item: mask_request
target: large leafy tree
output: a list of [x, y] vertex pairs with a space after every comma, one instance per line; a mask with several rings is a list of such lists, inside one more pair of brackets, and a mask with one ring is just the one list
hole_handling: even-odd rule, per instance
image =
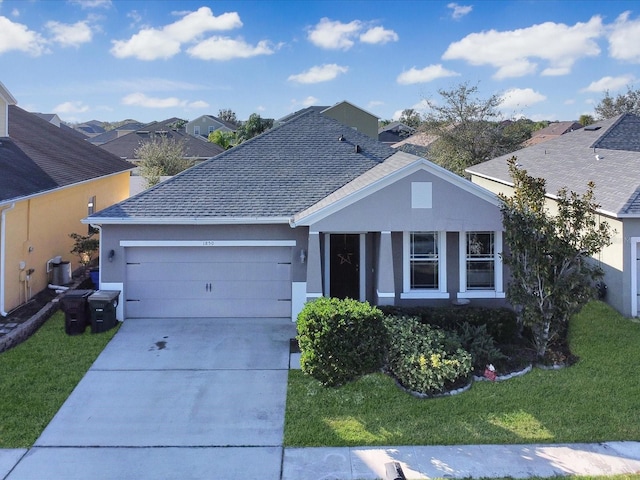
[[498, 108], [502, 101], [500, 95], [493, 95], [486, 99], [478, 98], [478, 87], [464, 83], [451, 90], [437, 90], [441, 100], [426, 99], [429, 109], [422, 126], [424, 130], [439, 137], [430, 148], [430, 159], [442, 166], [462, 176], [465, 176], [465, 169], [471, 166], [498, 156], [517, 150], [522, 142], [530, 137], [530, 131], [522, 130], [505, 130], [506, 124], [500, 121], [501, 115]]
[[253, 113], [246, 122], [243, 122], [238, 128], [236, 135], [238, 144], [256, 136], [271, 128], [273, 125], [273, 119], [263, 119], [258, 113]]
[[208, 135], [208, 141], [216, 144], [226, 150], [230, 148], [234, 145], [236, 137], [234, 132], [227, 131], [215, 130]]
[[230, 123], [236, 125], [238, 124], [237, 118], [235, 112], [228, 108], [224, 108], [226, 109], [220, 109], [218, 113], [218, 117], [219, 119]]
[[139, 161], [140, 174], [145, 178], [148, 188], [160, 182], [160, 176], [172, 176], [192, 166], [193, 162], [185, 157], [185, 151], [184, 142], [176, 140], [164, 135], [155, 135], [150, 141], [144, 142], [135, 150], [135, 154]]
[[595, 114], [600, 119], [608, 119], [624, 113], [632, 113], [640, 116], [640, 89], [632, 89], [631, 87], [627, 87], [627, 92], [624, 94], [618, 94], [615, 98], [610, 95], [609, 91], [606, 91], [604, 98], [595, 106]]
[[412, 108], [404, 109], [401, 114], [398, 121], [410, 127], [415, 128], [419, 128], [422, 122], [422, 118], [419, 112]]
[[611, 234], [609, 225], [605, 222], [600, 222], [595, 212], [599, 206], [594, 199], [594, 183], [588, 183], [586, 192], [581, 195], [562, 189], [557, 193], [557, 214], [551, 214], [546, 205], [546, 183], [544, 179], [530, 177], [525, 170], [518, 167], [514, 156], [509, 161], [509, 169], [514, 185], [513, 196], [500, 195], [502, 202], [501, 210], [505, 232], [504, 241], [507, 253], [503, 254], [504, 263], [511, 268], [512, 279], [507, 290], [507, 296], [511, 304], [516, 307], [521, 325], [531, 328], [536, 353], [540, 359], [544, 359], [551, 341], [564, 339], [569, 318], [576, 313], [591, 299], [595, 297], [596, 283], [604, 274], [591, 257], [610, 244]]

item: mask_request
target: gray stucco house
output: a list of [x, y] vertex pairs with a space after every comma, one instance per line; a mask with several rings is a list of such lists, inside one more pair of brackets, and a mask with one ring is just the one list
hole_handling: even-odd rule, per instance
[[563, 187], [578, 193], [584, 193], [589, 181], [594, 181], [596, 202], [601, 205], [597, 212], [600, 221], [607, 221], [615, 232], [610, 246], [594, 259], [605, 271], [604, 281], [607, 286], [606, 301], [626, 316], [638, 316], [638, 304], [640, 297], [640, 284], [638, 280], [640, 260], [640, 117], [630, 114], [624, 114], [562, 135], [467, 169], [473, 182], [496, 193], [512, 194], [512, 182], [508, 172], [507, 159], [516, 156], [518, 164], [532, 176], [546, 180], [549, 208], [553, 211], [555, 194]]
[[327, 116], [311, 110], [131, 198], [86, 218], [84, 222], [100, 227], [101, 242], [100, 265], [100, 288], [122, 290], [118, 318], [153, 317], [289, 317], [295, 320], [306, 301], [322, 296], [350, 297], [379, 305], [400, 304], [455, 303], [504, 304], [503, 268], [499, 254], [502, 249], [502, 229], [498, 198], [487, 190], [417, 156], [395, 150]]

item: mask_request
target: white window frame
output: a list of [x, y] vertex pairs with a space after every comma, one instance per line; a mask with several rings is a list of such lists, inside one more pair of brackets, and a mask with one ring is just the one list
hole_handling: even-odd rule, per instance
[[431, 233], [427, 231], [412, 231], [414, 232], [405, 231], [403, 234], [403, 291], [400, 296], [401, 299], [449, 299], [450, 295], [447, 290], [446, 238], [447, 234], [443, 231], [436, 231], [438, 242], [438, 288], [430, 289], [411, 289], [411, 233]]
[[200, 126], [198, 125], [194, 125], [194, 135], [200, 135]]
[[503, 279], [503, 266], [501, 254], [503, 247], [503, 239], [502, 231], [493, 231], [494, 237], [494, 247], [493, 251], [494, 269], [494, 289], [480, 290], [482, 289], [475, 289], [469, 290], [467, 287], [467, 234], [476, 232], [474, 231], [463, 231], [459, 233], [459, 260], [460, 258], [459, 275], [460, 283], [457, 298], [465, 298], [469, 299], [476, 298], [505, 298]]

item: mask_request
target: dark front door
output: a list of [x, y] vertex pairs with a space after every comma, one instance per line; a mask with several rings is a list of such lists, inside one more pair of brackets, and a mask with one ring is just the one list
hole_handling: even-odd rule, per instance
[[330, 239], [330, 296], [338, 298], [351, 298], [356, 300], [360, 300], [360, 276], [359, 272], [360, 248], [360, 234], [331, 234]]

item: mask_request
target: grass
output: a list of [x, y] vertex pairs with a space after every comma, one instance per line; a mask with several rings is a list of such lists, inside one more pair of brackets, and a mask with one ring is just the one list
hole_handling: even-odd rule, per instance
[[455, 396], [423, 400], [415, 398], [400, 390], [391, 378], [380, 373], [370, 375], [337, 389], [325, 388], [301, 371], [291, 370], [289, 376], [284, 442], [286, 446], [366, 446], [411, 445], [496, 444], [587, 442], [640, 440], [640, 399], [636, 382], [640, 375], [640, 325], [625, 318], [602, 302], [591, 302], [571, 321], [569, 337], [572, 351], [580, 360], [569, 368], [553, 371], [537, 369], [521, 377], [498, 383], [476, 382], [469, 391]]
[[26, 341], [12, 349], [0, 354], [0, 431], [0, 448], [26, 448], [32, 446], [35, 441], [115, 333], [117, 328], [98, 334], [91, 334], [89, 328], [84, 335], [71, 336], [65, 335], [64, 314], [60, 311], [55, 314], [32, 336]]

